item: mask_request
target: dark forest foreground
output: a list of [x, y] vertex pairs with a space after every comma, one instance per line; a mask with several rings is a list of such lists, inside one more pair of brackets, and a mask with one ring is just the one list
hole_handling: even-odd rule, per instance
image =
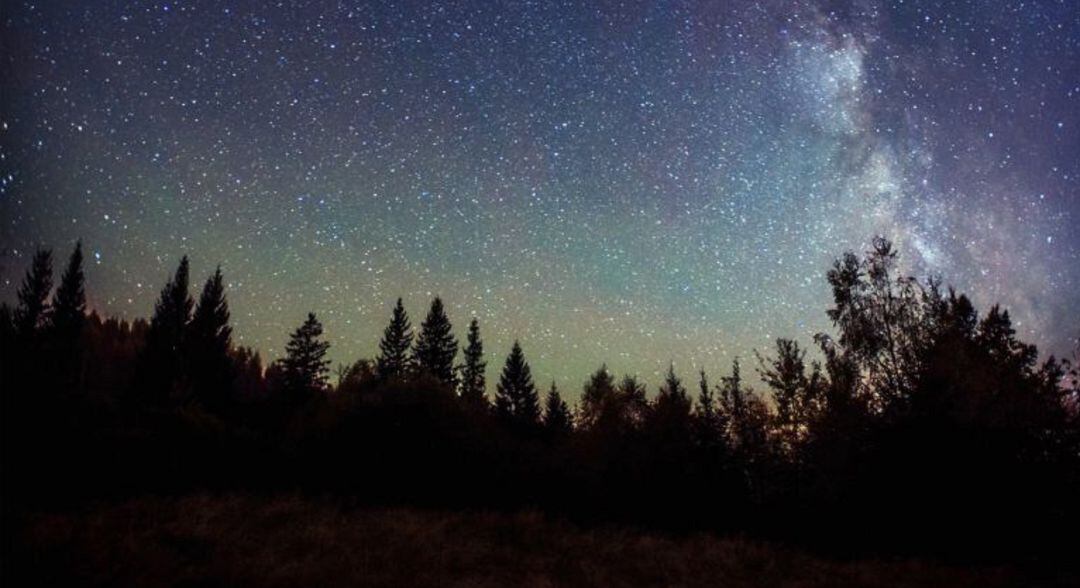
[[249, 495], [197, 495], [179, 498], [142, 498], [63, 513], [39, 513], [21, 516], [6, 528], [13, 534], [5, 538], [4, 575], [5, 586], [83, 585], [154, 586], [318, 586], [341, 585], [388, 586], [934, 586], [1075, 586], [1080, 576], [1045, 568], [1038, 572], [1003, 566], [955, 567], [922, 559], [854, 560], [829, 559], [755, 540], [710, 535], [668, 536], [618, 527], [585, 528], [549, 519], [538, 513], [509, 514], [429, 511], [414, 509], [350, 509], [335, 501], [285, 496], [258, 499]]

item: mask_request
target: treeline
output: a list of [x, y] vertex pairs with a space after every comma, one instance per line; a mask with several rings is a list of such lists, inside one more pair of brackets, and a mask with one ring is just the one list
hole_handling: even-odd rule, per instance
[[18, 504], [197, 489], [295, 490], [341, 494], [365, 504], [396, 503], [471, 508], [542, 508], [574, 519], [620, 521], [671, 528], [750, 532], [851, 547], [975, 554], [1042, 550], [1061, 545], [1054, 533], [1075, 534], [1080, 474], [1080, 376], [1071, 362], [1050, 358], [1040, 363], [1036, 348], [1017, 339], [1007, 311], [995, 306], [980, 315], [966, 296], [898, 273], [895, 249], [880, 238], [864, 256], [847, 253], [828, 271], [836, 336], [818, 334], [816, 360], [795, 340], [781, 339], [752, 363], [765, 393], [754, 392], [738, 360], [714, 380], [703, 370], [687, 382], [671, 368], [655, 395], [631, 374], [618, 378], [602, 365], [584, 382], [579, 402], [571, 408], [554, 384], [543, 393], [534, 382], [522, 346], [515, 341], [498, 374], [493, 399], [486, 394], [487, 363], [479, 322], [474, 317], [460, 343], [438, 297], [416, 330], [400, 298], [381, 337], [378, 357], [331, 370], [321, 325], [313, 312], [289, 337], [285, 357], [264, 367], [258, 352], [234, 344], [221, 268], [206, 280], [196, 302], [192, 296], [186, 256], [162, 290], [149, 321], [106, 319], [86, 311], [81, 247], [77, 244], [54, 291], [51, 252], [38, 250], [20, 287], [16, 307], [0, 306], [4, 501]]

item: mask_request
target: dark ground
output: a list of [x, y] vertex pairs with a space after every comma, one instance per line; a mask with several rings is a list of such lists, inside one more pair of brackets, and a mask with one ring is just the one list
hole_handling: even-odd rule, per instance
[[916, 559], [842, 561], [755, 540], [699, 535], [674, 537], [615, 527], [582, 528], [534, 513], [504, 514], [348, 508], [336, 501], [286, 496], [263, 498], [241, 495], [195, 495], [177, 498], [152, 497], [57, 512], [6, 513], [3, 568], [4, 586], [517, 586], [788, 586], [792, 587], [1039, 586], [1075, 586], [1080, 578], [1042, 565], [1038, 571], [1008, 566], [958, 566]]

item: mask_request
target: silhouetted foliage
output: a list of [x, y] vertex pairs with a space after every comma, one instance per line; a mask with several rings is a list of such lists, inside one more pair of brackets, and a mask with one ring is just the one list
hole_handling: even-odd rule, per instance
[[194, 303], [189, 293], [189, 264], [187, 256], [183, 256], [173, 277], [162, 290], [154, 308], [140, 362], [136, 394], [152, 404], [161, 404], [180, 393], [183, 385], [182, 379], [186, 372], [184, 364], [186, 352], [184, 342]]
[[510, 426], [520, 432], [530, 432], [536, 428], [540, 420], [540, 412], [539, 397], [532, 380], [530, 367], [526, 361], [520, 343], [515, 341], [507, 358], [498, 383], [495, 402], [496, 413]]
[[48, 301], [48, 297], [52, 288], [52, 259], [51, 250], [40, 249], [35, 252], [31, 266], [17, 292], [18, 304], [14, 312], [13, 322], [16, 336], [21, 345], [33, 346], [39, 342], [40, 336], [48, 324], [51, 309]]
[[231, 337], [230, 314], [224, 291], [224, 284], [220, 266], [205, 284], [187, 330], [185, 342], [191, 385], [197, 398], [205, 408], [219, 414], [231, 413], [233, 400], [234, 366], [231, 353], [232, 342]]
[[427, 316], [423, 322], [413, 350], [413, 361], [417, 370], [433, 377], [449, 388], [453, 390], [456, 386], [454, 368], [454, 361], [457, 354], [458, 344], [451, 332], [451, 326], [440, 298], [435, 297], [432, 302]]
[[313, 313], [291, 336], [284, 356], [265, 367], [256, 350], [234, 347], [221, 269], [208, 278], [196, 307], [189, 295], [186, 256], [160, 294], [151, 320], [126, 321], [86, 312], [81, 243], [77, 246], [51, 299], [51, 257], [39, 250], [18, 291], [17, 306], [0, 305], [3, 494], [28, 502], [195, 489], [295, 490], [344, 493], [359, 502], [495, 508], [541, 507], [578, 520], [613, 520], [680, 530], [716, 529], [831, 542], [846, 549], [917, 549], [942, 553], [1064, 549], [1049, 538], [1080, 523], [1075, 498], [1080, 479], [1080, 342], [1071, 361], [1040, 360], [1036, 348], [1019, 339], [1008, 312], [995, 305], [982, 315], [964, 294], [899, 274], [892, 244], [879, 238], [865, 255], [846, 254], [828, 271], [835, 334], [818, 334], [810, 351], [782, 337], [756, 359], [764, 397], [744, 381], [738, 359], [715, 387], [700, 370], [695, 403], [671, 364], [654, 398], [632, 374], [618, 379], [603, 365], [588, 377], [574, 415], [553, 382], [542, 405], [520, 345], [515, 341], [501, 372], [492, 412], [485, 397], [483, 347], [476, 318], [471, 321], [462, 365], [452, 368], [457, 346], [440, 300], [435, 298], [417, 340], [410, 369], [410, 321], [399, 298], [375, 360], [361, 359], [340, 366], [332, 387], [322, 326]]
[[480, 337], [478, 320], [474, 317], [470, 323], [467, 338], [467, 344], [463, 351], [464, 362], [460, 367], [460, 396], [468, 405], [482, 407], [488, 405], [485, 391], [486, 384], [485, 377], [486, 363], [483, 358], [483, 344]]
[[404, 377], [408, 368], [409, 354], [413, 337], [408, 315], [403, 306], [402, 299], [398, 297], [391, 321], [384, 331], [383, 337], [379, 345], [380, 355], [377, 361], [377, 372], [380, 378], [385, 381]]
[[308, 401], [313, 395], [326, 391], [330, 362], [325, 357], [330, 343], [319, 340], [323, 333], [323, 328], [314, 313], [308, 313], [306, 320], [291, 336], [286, 346], [286, 356], [282, 363], [285, 392], [292, 398], [299, 402]]
[[573, 431], [573, 421], [568, 405], [561, 397], [554, 382], [552, 382], [545, 400], [543, 423], [545, 432], [549, 439], [558, 440], [566, 437]]

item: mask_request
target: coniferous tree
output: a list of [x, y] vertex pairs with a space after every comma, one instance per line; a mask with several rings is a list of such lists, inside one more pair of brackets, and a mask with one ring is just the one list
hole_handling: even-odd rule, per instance
[[413, 337], [408, 315], [402, 303], [402, 299], [398, 297], [391, 321], [384, 331], [383, 337], [379, 344], [380, 355], [377, 361], [377, 372], [380, 379], [384, 381], [402, 378], [406, 375], [408, 364], [408, 355], [412, 342]]
[[460, 366], [461, 388], [461, 397], [468, 404], [478, 406], [486, 405], [487, 401], [485, 393], [485, 375], [486, 363], [483, 359], [483, 346], [479, 332], [479, 327], [477, 319], [473, 318], [469, 326], [467, 339], [468, 345], [463, 349], [464, 364]]
[[561, 397], [553, 381], [546, 397], [543, 421], [545, 432], [550, 439], [560, 439], [570, 434], [573, 428], [573, 422], [568, 405]]
[[452, 389], [455, 385], [454, 362], [458, 347], [457, 341], [451, 332], [451, 326], [440, 298], [435, 296], [428, 314], [422, 324], [413, 352], [413, 362], [419, 372], [429, 374]]
[[77, 242], [53, 299], [52, 327], [57, 337], [69, 345], [73, 345], [77, 339], [85, 321], [86, 307], [86, 299], [84, 285], [83, 258], [81, 241]]
[[81, 241], [76, 244], [53, 298], [51, 324], [51, 344], [53, 348], [55, 371], [51, 380], [60, 387], [62, 391], [70, 393], [73, 387], [78, 387], [80, 379], [80, 350], [79, 341], [86, 318], [86, 297], [85, 297], [82, 247]]
[[699, 390], [695, 415], [697, 426], [697, 439], [699, 446], [709, 449], [714, 449], [722, 443], [723, 439], [725, 424], [715, 398], [709, 384], [705, 370], [701, 369], [699, 373]]
[[184, 376], [184, 339], [194, 303], [189, 293], [189, 260], [184, 255], [173, 277], [163, 288], [155, 307], [146, 336], [146, 342], [141, 359], [137, 381], [143, 395], [153, 402], [162, 402], [171, 395]]
[[17, 292], [18, 304], [14, 313], [14, 325], [17, 337], [25, 344], [33, 342], [48, 323], [50, 311], [48, 297], [52, 287], [52, 259], [51, 250], [40, 249], [35, 252], [31, 266]]
[[590, 376], [589, 381], [585, 383], [581, 399], [580, 426], [587, 429], [593, 428], [602, 422], [614, 419], [622, 419], [622, 407], [619, 400], [613, 376], [604, 363]]
[[284, 384], [287, 392], [293, 400], [301, 402], [326, 389], [330, 362], [325, 357], [330, 343], [319, 340], [323, 333], [323, 328], [314, 313], [308, 313], [307, 319], [291, 336], [286, 348], [286, 356], [282, 361]]
[[223, 277], [219, 266], [205, 284], [186, 333], [186, 343], [191, 381], [195, 394], [205, 407], [220, 413], [226, 410], [232, 399], [232, 385], [235, 374], [231, 348], [232, 344], [231, 337], [230, 314], [224, 291]]
[[651, 416], [654, 428], [667, 437], [690, 435], [691, 402], [681, 381], [676, 374], [672, 363], [669, 368], [654, 405]]
[[515, 340], [510, 354], [507, 358], [497, 387], [495, 404], [497, 413], [509, 424], [520, 431], [531, 431], [539, 424], [540, 414], [539, 398], [531, 377], [531, 370], [525, 359], [519, 342]]

